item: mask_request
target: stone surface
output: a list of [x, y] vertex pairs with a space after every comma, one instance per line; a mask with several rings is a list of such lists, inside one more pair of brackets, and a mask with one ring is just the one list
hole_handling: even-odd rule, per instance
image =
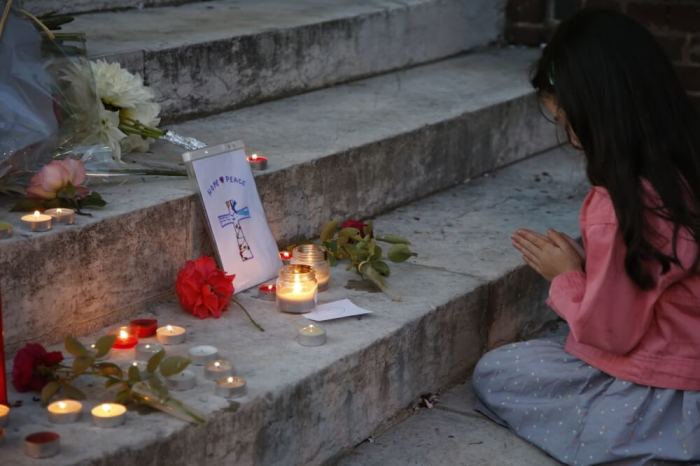
[[[508, 50], [461, 57], [391, 75], [374, 78], [180, 125], [176, 130], [215, 143], [241, 137], [254, 149], [271, 157], [270, 170], [255, 178], [276, 240], [286, 242], [298, 237], [315, 237], [322, 224], [332, 217], [369, 217], [461, 182], [469, 177], [515, 161], [552, 145], [554, 131], [538, 116], [524, 73], [533, 55], [522, 51]], [[29, 340], [59, 341], [68, 333], [83, 334], [127, 317], [159, 295], [171, 291], [178, 270], [186, 260], [209, 248], [197, 201], [186, 180], [165, 180], [156, 182], [138, 182], [99, 188], [111, 204], [91, 218], [79, 217], [78, 225], [40, 234], [24, 233], [19, 225], [14, 239], [0, 241], [0, 266], [14, 273], [0, 275], [0, 287], [3, 291], [7, 343], [11, 349]], [[488, 218], [488, 203], [459, 225], [478, 229], [469, 237], [472, 242], [489, 233], [481, 223], [497, 219]], [[174, 163], [180, 156], [174, 148], [158, 144], [149, 158]], [[470, 253], [475, 249], [463, 240], [458, 245]], [[472, 204], [482, 193], [469, 198], [460, 211]], [[6, 218], [18, 224], [19, 214], [8, 214]], [[495, 249], [483, 262], [500, 255]], [[420, 254], [429, 260], [433, 252], [428, 250]], [[504, 208], [513, 209], [513, 201], [505, 201]], [[549, 199], [542, 195], [538, 209]], [[432, 239], [419, 233], [417, 240]]]
[[69, 14], [78, 14], [88, 12], [118, 10], [132, 8], [141, 9], [146, 7], [167, 6], [195, 2], [204, 0], [23, 0], [23, 7], [35, 15], [40, 15], [48, 13]]
[[[42, 410], [28, 395], [11, 394], [25, 403], [14, 411], [6, 442], [0, 449], [0, 460], [17, 466], [35, 464], [21, 454], [20, 439], [29, 432], [51, 428], [63, 435], [64, 451], [51, 465], [171, 465], [212, 464], [315, 465], [325, 463], [370, 436], [378, 426], [404, 409], [422, 393], [437, 391], [465, 379], [489, 340], [487, 322], [496, 322], [491, 297], [499, 295], [504, 302], [524, 302], [518, 322], [528, 324], [543, 314], [527, 315], [531, 308], [544, 308], [538, 293], [512, 298], [521, 290], [498, 278], [518, 269], [519, 256], [510, 248], [506, 229], [483, 237], [479, 248], [466, 255], [461, 238], [482, 226], [473, 222], [466, 222], [437, 240], [454, 253], [442, 262], [429, 262], [432, 245], [408, 231], [421, 257], [408, 263], [393, 265], [389, 283], [402, 297], [402, 302], [392, 302], [384, 294], [345, 289], [344, 284], [353, 276], [342, 267], [334, 268], [332, 289], [320, 295], [323, 302], [346, 298], [374, 312], [369, 317], [324, 323], [330, 338], [325, 346], [313, 348], [299, 346], [293, 339], [302, 317], [279, 314], [272, 303], [257, 300], [247, 291], [238, 297], [267, 330], [258, 333], [235, 306], [219, 320], [196, 320], [181, 312], [171, 298], [143, 308], [143, 315], [155, 315], [161, 324], [174, 323], [189, 327], [189, 342], [172, 349], [182, 355], [189, 346], [205, 343], [216, 345], [223, 356], [232, 359], [240, 374], [249, 381], [249, 394], [232, 406], [212, 394], [212, 385], [201, 380], [197, 389], [181, 393], [183, 399], [210, 416], [206, 425], [195, 427], [157, 413], [145, 416], [131, 412], [119, 435], [90, 426], [88, 421], [66, 426], [49, 426]], [[428, 213], [436, 225], [446, 225], [478, 208], [468, 203], [475, 191], [489, 198], [495, 216], [508, 216], [513, 225], [528, 225], [540, 231], [551, 224], [573, 234], [576, 228], [577, 208], [568, 208], [568, 195], [580, 197], [581, 174], [574, 175], [578, 155], [557, 150], [505, 168], [493, 176], [480, 178], [377, 219], [376, 226], [387, 231], [406, 233], [396, 215], [423, 216]], [[487, 424], [466, 423], [453, 431], [448, 447], [435, 450], [453, 456], [453, 447], [473, 443], [473, 458], [487, 458], [504, 445], [518, 458], [526, 454], [511, 437], [496, 437], [498, 444], [487, 439], [499, 433], [483, 434]], [[551, 174], [550, 187], [561, 194], [557, 199], [548, 197], [530, 175], [546, 170]], [[447, 430], [458, 413], [456, 399], [443, 405], [453, 409], [438, 421]], [[501, 257], [486, 275], [482, 269], [489, 253], [500, 249]], [[115, 358], [127, 362], [133, 355], [126, 351]], [[18, 329], [10, 327], [9, 332], [16, 339]], [[96, 335], [82, 336], [89, 343]], [[61, 332], [58, 328], [44, 342]], [[505, 201], [514, 196], [513, 205]], [[560, 213], [548, 217], [547, 211]], [[443, 456], [446, 462], [455, 457]]]
[[87, 33], [89, 53], [96, 57], [102, 56], [122, 62], [124, 56], [142, 55], [142, 60], [132, 58], [127, 63], [131, 70], [140, 72], [156, 93], [167, 119], [214, 112], [328, 86], [333, 84], [439, 59], [494, 42], [500, 35], [503, 18], [503, 0], [411, 0], [400, 2], [391, 0], [300, 0], [292, 2], [283, 0], [220, 0], [191, 3], [177, 6], [81, 15], [64, 28], [69, 31], [81, 31]]
[[540, 450], [472, 410], [473, 394], [468, 383], [451, 390], [444, 395], [435, 409], [422, 409], [417, 414], [370, 442], [365, 442], [346, 457], [337, 462], [337, 466], [492, 466], [555, 466], [561, 464]]

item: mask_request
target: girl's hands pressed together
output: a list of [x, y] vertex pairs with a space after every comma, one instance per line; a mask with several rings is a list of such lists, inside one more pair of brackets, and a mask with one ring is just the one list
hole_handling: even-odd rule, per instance
[[513, 245], [522, 255], [525, 262], [546, 279], [550, 281], [559, 274], [571, 271], [582, 271], [585, 256], [582, 248], [572, 239], [565, 235], [554, 230], [549, 230], [546, 236], [527, 229], [519, 229], [512, 236]]

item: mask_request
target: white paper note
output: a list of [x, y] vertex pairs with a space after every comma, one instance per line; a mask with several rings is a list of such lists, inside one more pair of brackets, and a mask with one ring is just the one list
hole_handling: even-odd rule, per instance
[[361, 308], [348, 299], [345, 299], [319, 305], [318, 305], [314, 311], [304, 315], [305, 318], [315, 321], [324, 321], [362, 315], [371, 314], [371, 311]]

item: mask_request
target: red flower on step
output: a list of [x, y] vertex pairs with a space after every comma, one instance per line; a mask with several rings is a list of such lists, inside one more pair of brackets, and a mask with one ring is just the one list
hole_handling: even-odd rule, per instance
[[367, 227], [367, 224], [361, 221], [352, 219], [349, 219], [342, 223], [340, 227], [341, 229], [348, 228], [355, 228], [359, 230], [362, 234], [364, 228]]
[[35, 391], [39, 392], [53, 378], [52, 373], [56, 366], [64, 360], [62, 353], [58, 351], [52, 352], [48, 352], [41, 344], [31, 343], [26, 345], [18, 351], [14, 358], [12, 376], [12, 381], [15, 388], [18, 392]]
[[228, 275], [217, 267], [215, 260], [209, 256], [203, 256], [195, 260], [187, 261], [185, 265], [178, 273], [176, 284], [176, 292], [183, 309], [201, 319], [211, 316], [219, 318], [230, 302], [234, 292], [233, 282], [236, 275]]

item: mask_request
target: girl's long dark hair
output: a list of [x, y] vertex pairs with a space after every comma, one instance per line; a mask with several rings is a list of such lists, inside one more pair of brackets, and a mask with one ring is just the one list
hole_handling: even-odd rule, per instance
[[[628, 17], [612, 11], [584, 9], [560, 25], [534, 68], [531, 81], [540, 96], [552, 96], [564, 113], [570, 140], [573, 130], [587, 159], [587, 174], [591, 184], [603, 187], [609, 191], [626, 248], [625, 268], [628, 275], [641, 289], [649, 289], [655, 284], [647, 266], [650, 261], [658, 261], [665, 273], [673, 263], [680, 264], [676, 251], [679, 231], [684, 230], [700, 243], [700, 118], [690, 101], [664, 52], [648, 31]], [[651, 231], [644, 219], [650, 210], [675, 224], [670, 255], [663, 252], [655, 238], [659, 232]], [[645, 204], [643, 178], [651, 184], [660, 197], [661, 206]], [[696, 257], [689, 271], [697, 272], [700, 257]]]

